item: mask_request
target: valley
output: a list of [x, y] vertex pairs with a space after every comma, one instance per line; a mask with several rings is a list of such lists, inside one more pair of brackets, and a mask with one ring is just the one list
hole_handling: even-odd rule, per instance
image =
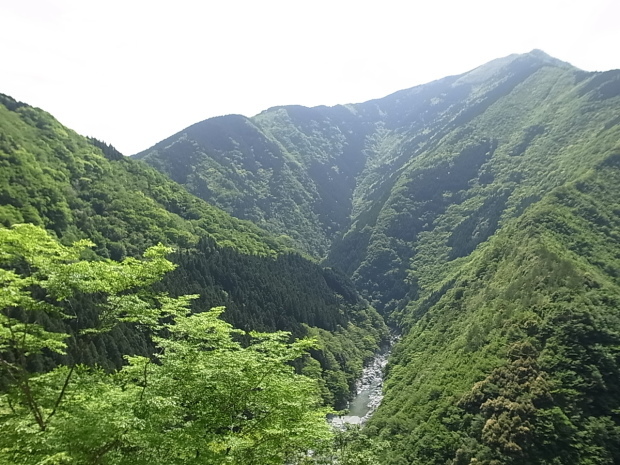
[[[620, 71], [586, 72], [537, 50], [500, 58], [469, 71], [363, 103], [327, 107], [277, 106], [251, 117], [229, 115], [201, 121], [128, 158], [108, 144], [76, 134], [43, 111], [0, 94], [0, 222], [7, 235], [23, 222], [44, 230], [64, 248], [82, 239], [93, 243], [78, 256], [89, 263], [132, 263], [151, 247], [164, 243], [171, 266], [151, 281], [153, 295], [184, 300], [191, 315], [210, 315], [209, 309], [224, 307], [215, 326], [222, 352], [252, 350], [252, 334], [286, 331], [288, 339], [278, 340], [289, 368], [315, 384], [304, 408], [324, 416], [326, 406], [342, 411], [359, 391], [347, 415], [334, 422], [365, 423], [349, 440], [353, 457], [365, 464], [611, 464], [620, 462], [620, 122]], [[195, 352], [166, 340], [166, 331], [152, 323], [149, 330], [137, 329], [136, 320], [123, 321], [79, 346], [83, 325], [97, 327], [102, 321], [103, 291], [74, 293], [68, 301], [55, 299], [42, 284], [31, 295], [61, 312], [43, 316], [6, 297], [2, 308], [4, 337], [22, 320], [68, 337], [66, 352], [45, 349], [21, 355], [20, 375], [42, 383], [46, 373], [96, 365], [107, 373], [126, 373], [137, 391], [149, 385], [126, 370], [149, 369], [137, 362], [163, 350]], [[234, 426], [212, 426], [202, 448], [165, 456], [169, 463], [345, 463], [326, 448], [330, 434], [317, 427], [305, 429], [300, 413], [300, 443], [287, 442], [286, 422], [278, 423], [277, 447], [246, 456], [264, 439], [243, 435], [247, 424], [265, 433], [255, 418], [278, 404], [261, 398], [238, 410]], [[162, 398], [152, 397], [158, 414], [108, 426], [113, 442], [98, 444], [110, 464], [157, 460], [156, 445], [165, 431], [205, 426], [186, 412], [167, 425]], [[42, 463], [82, 463], [78, 452], [66, 452], [62, 436], [37, 448], [36, 462], [20, 456], [13, 403], [22, 401], [6, 368], [0, 379], [5, 404], [0, 410], [7, 440], [1, 445], [0, 463]], [[29, 255], [18, 261], [8, 238], [0, 244], [0, 264], [7, 287], [28, 278]], [[166, 358], [156, 361], [162, 396], [169, 395]], [[390, 340], [390, 328], [402, 334], [387, 357], [376, 353]], [[277, 389], [287, 385], [286, 369], [277, 364]], [[225, 343], [224, 321], [241, 332]], [[158, 424], [146, 437], [130, 428]], [[178, 409], [201, 403], [188, 393]], [[257, 352], [269, 354], [268, 336], [257, 336], [265, 346]], [[20, 360], [13, 352], [3, 358], [8, 366]], [[19, 427], [34, 432], [33, 423], [20, 419]], [[298, 350], [294, 340], [314, 340]], [[170, 313], [181, 323], [192, 316]], [[315, 448], [316, 456], [294, 455]], [[263, 386], [246, 391], [260, 397]], [[122, 297], [135, 290], [118, 287]], [[63, 462], [66, 453], [79, 462]], [[367, 400], [374, 401], [368, 418]]]

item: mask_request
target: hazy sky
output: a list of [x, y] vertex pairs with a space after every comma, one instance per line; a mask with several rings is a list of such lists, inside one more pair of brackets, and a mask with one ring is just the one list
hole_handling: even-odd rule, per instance
[[194, 123], [212, 116], [235, 113], [251, 116], [271, 106], [289, 104], [316, 105], [361, 102], [449, 75], [462, 73], [495, 58], [538, 48], [578, 67], [590, 71], [620, 68], [620, 0], [529, 0], [509, 1], [494, 0], [358, 1], [186, 0], [0, 0], [0, 92], [48, 111], [73, 130], [110, 142], [125, 154], [133, 154]]

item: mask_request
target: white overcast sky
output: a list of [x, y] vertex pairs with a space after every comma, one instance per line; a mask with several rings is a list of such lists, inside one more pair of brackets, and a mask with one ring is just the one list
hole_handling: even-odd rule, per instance
[[238, 113], [250, 116], [275, 105], [298, 104], [309, 106], [361, 102], [453, 74], [459, 74], [495, 58], [536, 48], [585, 70], [596, 71], [620, 68], [620, 0], [424, 0], [395, 1], [391, 0], [287, 0], [204, 0], [200, 1], [172, 0], [0, 0], [0, 92], [46, 110], [75, 131], [107, 141], [129, 156], [196, 122], [217, 115]]

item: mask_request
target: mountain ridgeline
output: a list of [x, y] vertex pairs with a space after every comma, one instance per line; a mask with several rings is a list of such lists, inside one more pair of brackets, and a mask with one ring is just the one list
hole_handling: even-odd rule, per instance
[[365, 103], [313, 108], [286, 106], [271, 108], [252, 118], [232, 115], [202, 121], [136, 155], [195, 194], [239, 218], [252, 221], [290, 245], [349, 275], [361, 295], [405, 333], [388, 368], [384, 402], [366, 430], [392, 443], [385, 463], [489, 463], [619, 463], [620, 427], [616, 386], [620, 385], [618, 305], [620, 266], [618, 190], [618, 158], [620, 154], [620, 71], [588, 73], [537, 50], [498, 59], [462, 75], [452, 76]]
[[585, 73], [538, 51], [495, 60], [464, 75], [449, 77], [366, 103], [329, 108], [275, 107], [252, 118], [233, 116], [208, 119], [135, 155], [187, 187], [189, 191], [236, 216], [253, 221], [273, 233], [289, 237], [292, 245], [343, 269], [378, 310], [391, 314], [405, 297], [416, 298], [442, 279], [453, 261], [466, 256], [496, 231], [502, 222], [517, 215], [554, 188], [581, 175], [608, 150], [617, 133], [618, 72]]
[[[319, 342], [295, 366], [298, 372], [319, 380], [323, 402], [344, 407], [363, 365], [388, 337], [386, 321], [403, 333], [387, 366], [383, 402], [363, 431], [383, 446], [372, 452], [388, 465], [421, 464], [620, 464], [620, 111], [620, 71], [585, 72], [536, 50], [498, 59], [464, 74], [445, 78], [364, 103], [312, 108], [297, 106], [273, 107], [251, 118], [233, 114], [202, 121], [128, 159], [106, 143], [79, 136], [42, 111], [0, 95], [0, 222], [6, 227], [27, 222], [47, 228], [66, 245], [85, 237], [95, 244], [88, 259], [133, 257], [160, 241], [175, 248], [170, 258], [177, 266], [155, 289], [172, 295], [200, 294], [191, 304], [194, 313], [225, 305], [224, 319], [244, 330], [286, 330], [295, 337], [312, 336]], [[113, 370], [124, 364], [120, 354], [149, 354], [154, 343], [131, 324], [123, 324], [80, 348], [70, 348], [67, 355], [34, 357], [30, 370], [45, 371], [68, 360]], [[82, 320], [99, 318], [81, 300]], [[53, 331], [56, 321], [37, 322]], [[63, 331], [78, 332], [70, 321]]]

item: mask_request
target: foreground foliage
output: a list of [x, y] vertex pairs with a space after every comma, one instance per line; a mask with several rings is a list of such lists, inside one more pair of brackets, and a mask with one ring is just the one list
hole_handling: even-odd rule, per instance
[[[13, 464], [91, 463], [122, 464], [154, 463], [177, 464], [201, 463], [276, 464], [305, 454], [308, 449], [319, 448], [331, 438], [324, 411], [320, 407], [316, 381], [295, 374], [290, 362], [300, 357], [315, 344], [308, 339], [288, 343], [288, 333], [245, 333], [218, 319], [222, 309], [190, 315], [187, 304], [196, 296], [172, 298], [147, 292], [146, 288], [174, 266], [163, 257], [170, 251], [161, 245], [147, 250], [142, 260], [128, 259], [122, 262], [80, 260], [79, 256], [90, 244], [84, 241], [69, 247], [60, 245], [38, 227], [23, 225], [10, 229], [0, 229], [0, 278], [5, 289], [0, 298], [0, 359], [5, 388], [0, 398], [0, 463]], [[157, 351], [153, 357], [127, 356], [127, 365], [112, 374], [101, 369], [75, 364], [60, 366], [47, 373], [32, 373], [27, 369], [30, 358], [47, 351], [65, 353], [67, 345], [95, 339], [123, 321], [135, 324], [152, 333]], [[98, 324], [81, 328], [70, 342], [67, 334], [51, 331], [41, 321], [71, 317], [63, 312], [63, 303], [81, 294], [98, 294], [100, 298]]]

